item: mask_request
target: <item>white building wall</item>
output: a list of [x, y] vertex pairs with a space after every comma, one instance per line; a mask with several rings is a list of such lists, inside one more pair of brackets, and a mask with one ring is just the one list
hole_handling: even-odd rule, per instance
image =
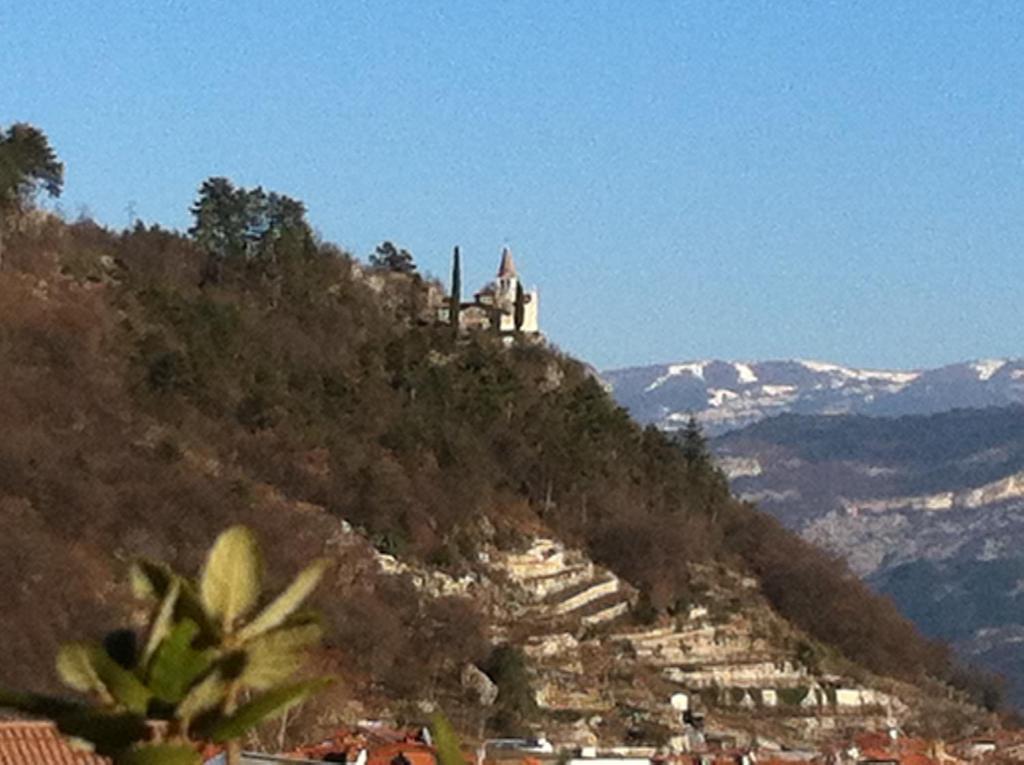
[[526, 293], [529, 298], [528, 302], [524, 305], [524, 319], [522, 331], [528, 333], [535, 333], [539, 332], [539, 293], [537, 289], [533, 288]]

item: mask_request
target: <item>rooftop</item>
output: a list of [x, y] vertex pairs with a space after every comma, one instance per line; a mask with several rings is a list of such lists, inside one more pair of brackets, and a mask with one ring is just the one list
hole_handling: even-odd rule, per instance
[[517, 276], [514, 261], [509, 247], [504, 247], [502, 251], [501, 260], [498, 272], [498, 278], [513, 278]]
[[110, 760], [94, 753], [73, 747], [67, 738], [62, 735], [52, 723], [31, 721], [0, 721], [0, 765], [110, 765]]

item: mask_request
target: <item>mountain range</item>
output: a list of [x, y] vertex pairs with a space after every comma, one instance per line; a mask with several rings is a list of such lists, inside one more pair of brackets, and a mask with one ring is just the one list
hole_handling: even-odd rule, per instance
[[912, 414], [929, 414], [960, 408], [976, 408], [1024, 403], [1024, 359], [985, 359], [920, 370], [882, 370], [853, 368], [825, 362], [804, 360], [775, 360], [755, 362], [704, 360], [617, 369], [601, 373], [619, 403], [638, 420], [668, 430], [681, 428], [693, 413], [710, 435], [717, 435], [785, 412], [822, 415], [855, 414], [891, 417]]

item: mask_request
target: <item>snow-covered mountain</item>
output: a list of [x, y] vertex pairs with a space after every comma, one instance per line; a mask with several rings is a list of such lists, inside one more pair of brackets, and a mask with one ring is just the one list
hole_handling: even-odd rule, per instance
[[787, 360], [748, 362], [704, 360], [610, 370], [601, 373], [619, 403], [628, 409], [637, 420], [671, 430], [682, 427], [692, 412], [711, 435], [720, 434], [784, 412], [807, 414], [862, 414], [884, 416], [932, 413], [967, 407], [1002, 406], [1024, 402], [1024, 360], [991, 359], [954, 364], [938, 368], [912, 371], [859, 369], [819, 361]]

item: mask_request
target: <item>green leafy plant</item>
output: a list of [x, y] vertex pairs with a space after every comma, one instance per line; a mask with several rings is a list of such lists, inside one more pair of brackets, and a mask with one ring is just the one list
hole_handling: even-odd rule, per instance
[[144, 644], [108, 638], [104, 644], [81, 642], [66, 644], [59, 650], [55, 665], [64, 684], [90, 699], [84, 702], [0, 690], [0, 705], [33, 716], [51, 718], [64, 734], [90, 742], [97, 752], [110, 757], [118, 765], [196, 765], [201, 762], [199, 750], [204, 744], [226, 744], [229, 764], [239, 762], [239, 739], [252, 728], [300, 703], [329, 683], [329, 678], [299, 681], [292, 679], [322, 635], [316, 616], [299, 610], [325, 573], [326, 561], [315, 561], [251, 619], [261, 597], [262, 564], [256, 540], [248, 529], [237, 525], [221, 533], [209, 553], [198, 581], [187, 579], [160, 562], [138, 561], [131, 570], [134, 593], [150, 601], [153, 609]]

